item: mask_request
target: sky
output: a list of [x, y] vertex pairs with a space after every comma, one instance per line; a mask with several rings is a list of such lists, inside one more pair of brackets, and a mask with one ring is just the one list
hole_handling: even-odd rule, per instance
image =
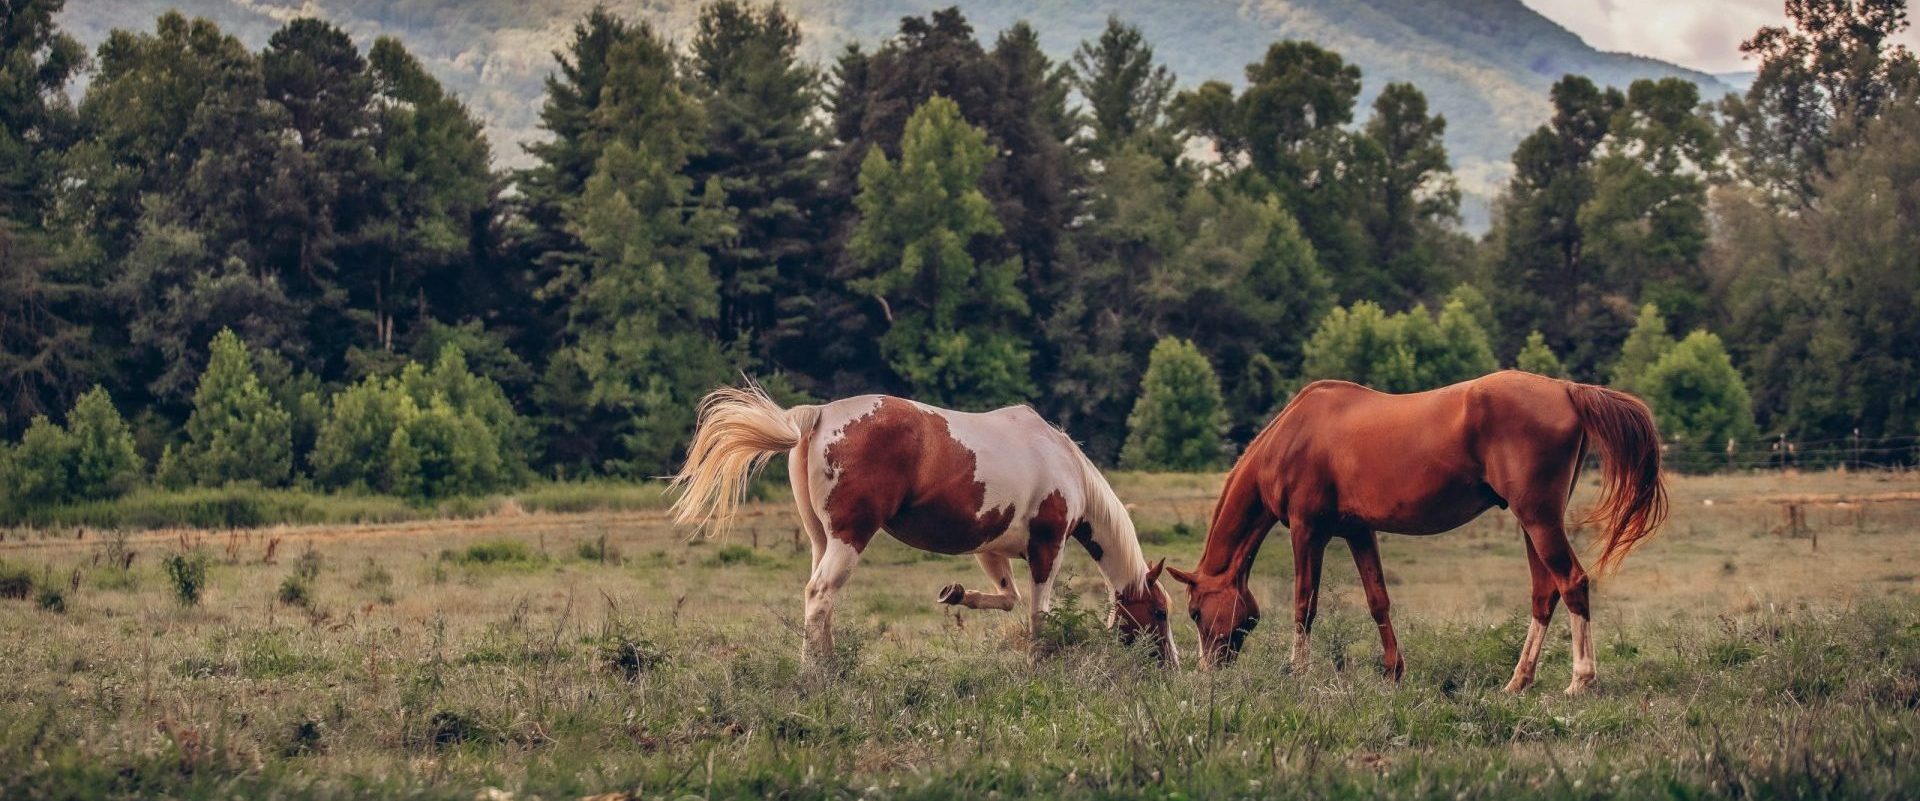
[[[1739, 44], [1762, 26], [1784, 24], [1783, 0], [1522, 0], [1527, 5], [1582, 37], [1595, 48], [1645, 55], [1710, 73], [1744, 72], [1755, 68], [1740, 55]], [[1920, 37], [1911, 28], [1898, 38], [1910, 48], [1920, 49]]]

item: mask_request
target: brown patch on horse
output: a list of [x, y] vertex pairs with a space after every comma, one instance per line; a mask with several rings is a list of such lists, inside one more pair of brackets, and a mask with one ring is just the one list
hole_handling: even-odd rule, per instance
[[904, 401], [886, 397], [867, 415], [845, 425], [840, 438], [825, 449], [826, 470], [838, 478], [825, 503], [834, 536], [862, 549], [875, 530], [883, 528], [907, 545], [944, 554], [967, 554], [1004, 533], [1012, 521], [1014, 508], [985, 509], [986, 484], [976, 479], [977, 455], [954, 438], [945, 418]]
[[1062, 545], [1069, 527], [1066, 501], [1059, 491], [1055, 490], [1043, 499], [1028, 525], [1027, 559], [1035, 582], [1041, 583], [1051, 578]]
[[1083, 519], [1075, 525], [1072, 531], [1072, 535], [1085, 549], [1095, 562], [1099, 562], [1103, 556], [1103, 548], [1093, 537], [1091, 524]]

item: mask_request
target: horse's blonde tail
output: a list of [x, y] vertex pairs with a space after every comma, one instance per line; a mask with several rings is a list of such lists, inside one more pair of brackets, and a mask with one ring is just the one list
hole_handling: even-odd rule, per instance
[[701, 402], [697, 429], [682, 470], [671, 479], [671, 488], [680, 494], [671, 509], [676, 522], [706, 529], [710, 533], [725, 533], [744, 498], [752, 478], [773, 455], [795, 447], [818, 417], [817, 407], [806, 406], [784, 409], [757, 385], [750, 382], [744, 388], [723, 387], [708, 394]]

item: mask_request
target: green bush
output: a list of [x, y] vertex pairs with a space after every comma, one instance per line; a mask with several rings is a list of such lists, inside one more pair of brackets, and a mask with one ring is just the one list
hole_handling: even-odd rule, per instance
[[96, 386], [76, 400], [64, 429], [43, 416], [34, 418], [19, 445], [0, 455], [0, 485], [12, 488], [0, 500], [12, 505], [16, 511], [83, 500], [109, 499], [123, 495], [139, 485], [145, 465], [135, 449], [133, 435], [104, 389]]
[[0, 598], [13, 599], [25, 599], [31, 595], [36, 584], [32, 571], [25, 567], [0, 562]]
[[1721, 463], [1727, 442], [1751, 438], [1755, 432], [1751, 397], [1739, 372], [1735, 369], [1719, 337], [1706, 331], [1696, 331], [1664, 353], [1635, 383], [1653, 411], [1662, 437], [1677, 446], [1667, 462], [1680, 469], [1709, 469]]
[[184, 606], [198, 606], [206, 585], [209, 559], [204, 551], [194, 549], [189, 551], [170, 554], [162, 563], [173, 586], [177, 600]]
[[1656, 304], [1648, 303], [1641, 306], [1635, 323], [1609, 373], [1609, 385], [1636, 394], [1645, 395], [1639, 381], [1650, 368], [1675, 346], [1675, 341], [1668, 332], [1667, 322]]
[[1377, 304], [1365, 300], [1346, 308], [1336, 308], [1320, 321], [1304, 348], [1303, 376], [1307, 379], [1345, 379], [1385, 392], [1416, 392], [1478, 377], [1498, 368], [1487, 335], [1464, 297], [1453, 297], [1436, 316], [1420, 305], [1409, 311], [1389, 315]]
[[9, 504], [16, 509], [26, 509], [48, 504], [57, 504], [71, 497], [75, 482], [73, 472], [74, 455], [77, 449], [75, 440], [69, 432], [43, 416], [36, 416], [17, 446], [9, 449], [6, 472], [9, 486]]
[[170, 447], [163, 457], [159, 472], [165, 483], [216, 486], [234, 482], [253, 482], [267, 486], [283, 485], [290, 478], [292, 463], [292, 416], [273, 399], [255, 375], [247, 347], [231, 330], [223, 329], [211, 343], [211, 356], [192, 399], [194, 407], [186, 426], [187, 441], [176, 448]]
[[531, 549], [523, 542], [512, 540], [494, 540], [471, 544], [464, 551], [443, 553], [443, 558], [464, 565], [493, 565], [531, 562], [535, 558]]
[[1537, 330], [1530, 333], [1522, 349], [1516, 356], [1515, 369], [1550, 377], [1561, 378], [1567, 377], [1563, 365], [1547, 344], [1543, 334]]
[[310, 582], [297, 573], [286, 576], [280, 586], [277, 593], [277, 597], [280, 603], [291, 606], [308, 607], [311, 602], [311, 589]]
[[1201, 471], [1219, 467], [1228, 455], [1224, 436], [1229, 423], [1223, 402], [1219, 380], [1207, 358], [1190, 341], [1169, 337], [1159, 341], [1152, 351], [1139, 397], [1128, 420], [1129, 432], [1120, 460], [1127, 469]]
[[530, 437], [525, 423], [515, 414], [497, 385], [468, 371], [457, 348], [448, 348], [431, 371], [413, 363], [397, 377], [370, 377], [336, 395], [330, 411], [317, 436], [315, 449], [310, 459], [317, 481], [332, 488], [359, 487], [421, 500], [485, 493], [526, 477], [525, 455]]

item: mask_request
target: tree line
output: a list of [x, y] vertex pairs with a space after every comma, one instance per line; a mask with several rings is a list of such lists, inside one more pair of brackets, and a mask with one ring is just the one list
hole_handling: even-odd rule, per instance
[[1440, 118], [1413, 84], [1387, 85], [1363, 112], [1361, 70], [1309, 41], [1276, 42], [1237, 85], [1213, 79], [1183, 89], [1138, 30], [1119, 20], [1060, 60], [1022, 23], [984, 40], [955, 8], [902, 19], [897, 35], [817, 67], [799, 58], [800, 25], [777, 6], [714, 0], [678, 44], [647, 23], [597, 10], [575, 24], [549, 78], [528, 168], [501, 170], [476, 118], [391, 37], [363, 48], [336, 25], [297, 18], [254, 52], [210, 22], [167, 13], [148, 31], [116, 31], [91, 55], [55, 26], [62, 0], [23, 0], [0, 33], [0, 379], [13, 463], [62, 463], [67, 487], [117, 486], [88, 464], [146, 465], [162, 483], [310, 482], [424, 496], [482, 490], [531, 476], [664, 475], [676, 464], [704, 391], [751, 373], [789, 402], [882, 390], [967, 410], [1027, 402], [1082, 440], [1097, 461], [1151, 468], [1218, 466], [1307, 380], [1332, 377], [1414, 392], [1507, 366], [1625, 387], [1649, 399], [1676, 446], [1703, 452], [1769, 435], [1901, 437], [1920, 433], [1920, 242], [1920, 113], [1914, 57], [1890, 41], [1908, 22], [1897, 0], [1793, 0], [1791, 26], [1763, 29], [1743, 46], [1761, 67], [1750, 91], [1713, 102], [1677, 78], [1606, 88], [1569, 75], [1552, 88], [1552, 117], [1519, 145], [1489, 233], [1464, 233]]

